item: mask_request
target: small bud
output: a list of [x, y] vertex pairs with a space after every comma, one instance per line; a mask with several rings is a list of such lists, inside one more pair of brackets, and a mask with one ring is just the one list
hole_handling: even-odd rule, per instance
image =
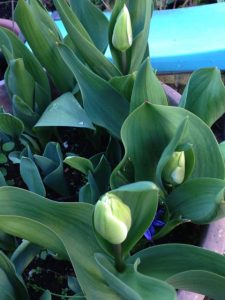
[[133, 38], [132, 35], [132, 29], [130, 15], [126, 5], [124, 5], [117, 18], [114, 28], [112, 38], [112, 43], [114, 47], [118, 50], [123, 52], [127, 50], [127, 49], [131, 47]]
[[163, 177], [166, 182], [173, 185], [181, 184], [183, 182], [185, 175], [185, 156], [184, 151], [176, 151], [178, 152], [174, 152], [169, 160], [166, 165], [163, 171]]
[[94, 225], [95, 229], [102, 237], [108, 241], [113, 244], [121, 244], [126, 238], [129, 230], [131, 226], [131, 212], [129, 207], [125, 204], [116, 196], [107, 192], [96, 204], [94, 214]]

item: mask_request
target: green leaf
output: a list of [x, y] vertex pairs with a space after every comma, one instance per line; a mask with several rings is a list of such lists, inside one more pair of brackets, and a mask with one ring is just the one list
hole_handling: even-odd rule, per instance
[[0, 164], [4, 164], [8, 162], [7, 156], [3, 153], [0, 153]]
[[0, 270], [1, 282], [0, 287], [1, 299], [4, 300], [19, 300], [23, 299], [25, 300], [29, 300], [29, 297], [25, 286], [21, 279], [18, 276], [13, 265], [7, 257], [3, 252], [0, 252]]
[[189, 291], [193, 291], [197, 293], [205, 295], [215, 300], [221, 300], [224, 296], [225, 290], [224, 285], [225, 287], [225, 277], [220, 276], [214, 273], [200, 270], [196, 270], [192, 271], [188, 271], [175, 275], [168, 280], [168, 284], [169, 283], [178, 289], [186, 290]]
[[10, 260], [11, 260], [15, 267], [17, 274], [22, 274], [26, 268], [32, 261], [35, 257], [40, 252], [42, 248], [25, 240], [23, 240], [19, 246], [16, 249], [11, 256]]
[[70, 38], [73, 42], [74, 46], [76, 49], [79, 55], [88, 65], [92, 70], [100, 76], [107, 80], [115, 76], [121, 75], [118, 69], [105, 57], [94, 45], [89, 35], [82, 25], [77, 17], [73, 12], [69, 5], [65, 2], [54, 0], [54, 3], [59, 13]]
[[132, 111], [138, 107], [140, 105], [146, 101], [148, 101], [154, 104], [168, 105], [167, 104], [167, 98], [163, 88], [160, 83], [155, 74], [150, 64], [150, 63], [149, 59], [146, 59], [142, 64], [138, 72], [137, 73], [136, 78], [134, 83], [134, 87], [132, 93], [130, 109]]
[[[147, 180], [155, 182], [156, 178], [156, 169], [162, 154], [164, 150], [172, 140], [178, 128], [183, 120], [187, 117], [189, 118], [189, 133], [186, 140], [192, 147], [193, 153], [195, 157], [195, 165], [191, 176], [192, 178], [203, 177], [224, 178], [224, 167], [222, 157], [216, 140], [212, 132], [206, 124], [193, 114], [182, 108], [173, 107], [158, 105], [154, 105], [146, 102], [128, 116], [123, 125], [121, 131], [122, 140], [125, 148], [125, 154], [123, 159], [120, 163], [114, 170], [111, 177], [111, 184], [113, 187], [118, 186], [120, 174], [129, 182], [129, 178], [133, 178], [134, 181]], [[124, 169], [128, 163], [133, 167], [126, 172]]]
[[46, 146], [44, 151], [43, 156], [35, 155], [34, 156], [35, 161], [42, 170], [45, 177], [43, 179], [44, 184], [45, 184], [53, 190], [60, 194], [61, 195], [68, 195], [68, 187], [64, 176], [63, 161], [63, 157], [60, 146], [58, 143], [53, 142], [49, 142]]
[[19, 119], [8, 113], [1, 113], [0, 116], [0, 131], [1, 131], [6, 134], [13, 137], [14, 138], [19, 138], [22, 133], [24, 129], [24, 126], [20, 119]]
[[200, 292], [201, 294], [206, 292], [208, 296], [210, 296], [214, 299], [220, 300], [217, 296], [225, 293], [224, 283], [225, 273], [223, 266], [225, 262], [225, 257], [214, 252], [191, 245], [173, 244], [165, 244], [144, 249], [128, 259], [128, 263], [134, 263], [138, 257], [141, 261], [138, 270], [139, 272], [152, 277], [169, 282], [171, 284], [176, 288], [183, 288], [192, 291]]
[[[102, 300], [108, 299], [113, 300], [123, 300], [119, 296], [110, 289], [105, 283], [97, 265], [94, 259], [94, 253], [102, 252], [95, 238], [92, 226], [93, 205], [82, 203], [60, 203], [46, 199], [38, 195], [25, 190], [9, 187], [11, 188], [0, 188], [0, 204], [1, 208], [0, 217], [0, 228], [4, 231], [23, 238], [52, 251], [65, 258], [70, 259], [76, 272], [77, 277], [81, 286], [82, 290], [88, 299], [93, 300], [97, 299]], [[21, 297], [17, 300], [26, 299], [25, 297]]]
[[78, 82], [83, 97], [84, 107], [86, 112], [90, 118], [94, 123], [107, 129], [116, 137], [120, 137], [120, 130], [123, 122], [128, 114], [129, 104], [127, 100], [121, 95], [106, 81], [95, 74], [82, 64], [69, 48], [64, 45], [59, 45], [59, 50], [63, 58], [74, 74]]
[[130, 102], [132, 92], [134, 83], [136, 77], [136, 73], [132, 73], [125, 76], [116, 76], [109, 80], [109, 83], [122, 95]]
[[64, 163], [65, 163], [71, 167], [81, 172], [86, 175], [88, 175], [89, 172], [93, 172], [94, 170], [92, 162], [90, 160], [83, 157], [75, 156], [69, 156], [64, 159]]
[[46, 94], [46, 98], [45, 101], [48, 102], [50, 101], [50, 88], [47, 75], [46, 74], [41, 65], [37, 59], [33, 54], [15, 34], [9, 30], [6, 29], [1, 27], [0, 30], [0, 42], [4, 54], [6, 58], [8, 63], [9, 63], [10, 59], [17, 59], [22, 57], [23, 59], [24, 65], [26, 69], [31, 75], [34, 79], [44, 90]]
[[[73, 94], [68, 92], [62, 95], [52, 102], [47, 108], [35, 126], [36, 127], [60, 126], [77, 127], [85, 128], [94, 129], [94, 128], [89, 118], [86, 113], [73, 95]], [[56, 117], [57, 114], [57, 119]]]
[[51, 294], [49, 290], [46, 290], [42, 295], [40, 299], [38, 300], [51, 300], [52, 299]]
[[185, 219], [191, 220], [191, 222], [199, 224], [209, 223], [225, 216], [224, 194], [225, 186], [225, 181], [213, 178], [196, 178], [188, 181], [179, 186], [172, 191], [166, 199], [167, 204], [171, 213], [175, 218], [179, 216]]
[[10, 60], [8, 74], [6, 83], [8, 89], [12, 95], [16, 95], [23, 99], [24, 102], [32, 109], [33, 109], [34, 103], [33, 99], [34, 93], [34, 80], [32, 76], [27, 71], [24, 65], [23, 59], [22, 58], [20, 59]]
[[29, 105], [25, 102], [24, 103], [23, 99], [16, 95], [14, 95], [12, 99], [13, 111], [14, 116], [18, 117], [23, 123], [25, 127], [25, 131], [31, 135], [34, 135], [34, 132], [32, 130], [33, 127], [39, 118], [39, 115], [33, 111]]
[[[61, 58], [61, 57], [55, 44], [61, 41], [59, 34], [56, 34], [49, 25], [43, 22], [43, 18], [46, 18], [47, 11], [42, 10], [41, 12], [36, 9], [34, 5], [35, 0], [31, 0], [29, 3], [24, 0], [19, 0], [15, 10], [15, 19], [23, 33], [31, 48], [34, 54], [40, 62], [50, 75], [57, 88], [61, 91], [64, 92], [71, 90], [74, 86], [74, 79], [70, 71]], [[44, 17], [40, 17], [41, 14]], [[55, 26], [54, 24], [51, 26]]]
[[27, 186], [29, 190], [42, 196], [45, 196], [46, 194], [45, 188], [43, 184], [42, 179], [40, 175], [39, 171], [35, 163], [30, 158], [26, 157], [22, 157], [20, 164], [20, 173], [23, 180]]
[[84, 27], [90, 36], [95, 45], [101, 52], [105, 51], [108, 45], [108, 20], [106, 17], [91, 1], [87, 0], [82, 0], [84, 1], [72, 1], [70, 2], [71, 6], [72, 9], [77, 16]]
[[125, 271], [122, 273], [117, 272], [115, 268], [112, 264], [110, 260], [103, 254], [97, 253], [95, 257], [105, 279], [110, 287], [114, 290], [125, 300], [139, 300], [143, 299], [166, 300], [173, 300], [177, 299], [175, 290], [172, 286], [167, 283], [157, 279], [143, 275], [136, 270], [140, 261], [136, 261], [133, 265], [127, 265]]
[[210, 126], [220, 117], [222, 116], [225, 111], [225, 90], [223, 82], [221, 78], [220, 71], [216, 68], [207, 68], [195, 71], [191, 76], [187, 84], [183, 94], [180, 101], [180, 106], [185, 108], [198, 116]]

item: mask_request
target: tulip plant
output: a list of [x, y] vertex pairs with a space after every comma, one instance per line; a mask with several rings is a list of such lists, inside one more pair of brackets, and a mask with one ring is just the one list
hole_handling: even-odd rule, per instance
[[[148, 40], [153, 0], [116, 0], [110, 20], [88, 0], [53, 0], [68, 33], [64, 38], [47, 12], [38, 0], [19, 0], [15, 12], [15, 17], [29, 46], [25, 45], [12, 33], [6, 29], [0, 29], [0, 47], [8, 63], [5, 81], [12, 105], [12, 114], [0, 110], [0, 129], [1, 145], [13, 143], [14, 148], [7, 152], [8, 159], [3, 166], [6, 170], [10, 163], [18, 168], [24, 186], [10, 186], [6, 175], [0, 172], [0, 243], [1, 299], [29, 300], [28, 292], [22, 277], [24, 270], [37, 254], [44, 249], [59, 260], [64, 259], [70, 261], [76, 274], [77, 286], [71, 299], [105, 300], [136, 299], [172, 300], [177, 299], [176, 289], [194, 291], [217, 300], [223, 299], [225, 294], [225, 257], [196, 246], [180, 244], [166, 244], [140, 249], [140, 240], [161, 238], [182, 223], [206, 224], [224, 217], [225, 159], [224, 143], [219, 144], [210, 127], [225, 113], [225, 88], [221, 79], [220, 71], [216, 68], [201, 69], [192, 74], [177, 107], [171, 106], [150, 62]], [[83, 176], [77, 199], [68, 183], [67, 169]], [[72, 140], [73, 145], [81, 143], [81, 147], [68, 147], [60, 132], [78, 133], [80, 140]], [[46, 290], [39, 300], [52, 300], [51, 292]], [[109, 44], [112, 60], [108, 60], [104, 54]], [[90, 154], [86, 155], [82, 150], [84, 143], [89, 145]], [[65, 199], [72, 198], [74, 202], [56, 201], [59, 195]], [[14, 235], [21, 244], [15, 244]]]

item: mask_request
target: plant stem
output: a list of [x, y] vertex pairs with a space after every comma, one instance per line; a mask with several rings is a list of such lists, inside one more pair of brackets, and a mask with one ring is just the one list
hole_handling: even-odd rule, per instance
[[121, 56], [122, 68], [122, 72], [125, 76], [126, 75], [127, 67], [127, 58], [126, 51], [122, 52], [121, 51]]
[[123, 272], [125, 268], [125, 266], [124, 262], [122, 258], [122, 249], [121, 244], [116, 244], [118, 245], [114, 245], [114, 252], [115, 264], [115, 268], [116, 268], [118, 272]]

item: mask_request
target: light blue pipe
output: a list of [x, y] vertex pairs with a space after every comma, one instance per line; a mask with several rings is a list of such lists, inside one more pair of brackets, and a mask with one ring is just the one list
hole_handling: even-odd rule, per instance
[[[154, 69], [159, 73], [170, 73], [189, 72], [204, 67], [217, 67], [222, 70], [225, 70], [225, 3], [216, 3], [216, 4], [197, 6], [188, 8], [172, 9], [168, 10], [154, 11], [151, 23], [149, 39], [151, 61]], [[61, 20], [57, 20], [56, 23], [63, 36], [66, 36], [66, 31]], [[110, 49], [107, 49], [106, 56], [111, 59]], [[110, 18], [109, 12], [106, 17]]]

